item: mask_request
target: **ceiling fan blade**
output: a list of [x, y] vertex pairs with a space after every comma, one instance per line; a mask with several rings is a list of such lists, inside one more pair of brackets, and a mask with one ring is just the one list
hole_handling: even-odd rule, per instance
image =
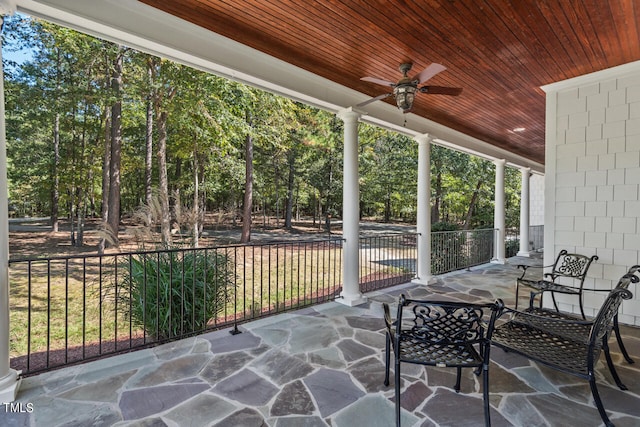
[[433, 63], [427, 67], [421, 72], [414, 77], [413, 77], [412, 81], [418, 80], [418, 85], [428, 80], [437, 74], [447, 69], [442, 64]]
[[392, 95], [392, 93], [386, 93], [388, 94], [383, 94], [363, 102], [356, 105], [357, 107], [361, 107], [369, 104], [379, 100], [384, 99]]
[[462, 88], [445, 87], [439, 86], [424, 86], [419, 89], [421, 93], [446, 95], [457, 96], [462, 92]]
[[390, 86], [392, 87], [396, 84], [394, 83], [386, 80], [380, 79], [373, 77], [364, 77], [359, 80], [361, 80], [378, 84], [386, 86]]

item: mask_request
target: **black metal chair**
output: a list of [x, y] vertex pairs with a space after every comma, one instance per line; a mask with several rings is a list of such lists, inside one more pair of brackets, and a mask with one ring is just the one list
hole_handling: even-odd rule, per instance
[[[518, 308], [519, 287], [522, 286], [532, 289], [530, 297], [530, 305], [532, 305], [536, 296], [540, 295], [540, 306], [542, 306], [542, 294], [550, 291], [556, 311], [559, 311], [555, 296], [556, 293], [578, 295], [580, 311], [583, 319], [586, 319], [583, 306], [583, 298], [584, 282], [589, 268], [593, 261], [598, 259], [597, 255], [589, 257], [581, 254], [569, 253], [565, 250], [561, 250], [558, 255], [553, 265], [537, 267], [538, 266], [518, 265], [518, 268], [523, 268], [523, 273], [516, 281], [516, 297], [515, 308]], [[551, 267], [551, 271], [544, 274], [542, 279], [526, 279], [525, 276], [530, 268], [548, 268]]]
[[[620, 279], [615, 289], [611, 291], [594, 319], [590, 321], [573, 318], [563, 318], [552, 315], [538, 315], [534, 312], [523, 312], [505, 308], [503, 312], [510, 314], [510, 320], [494, 329], [491, 343], [508, 351], [512, 351], [557, 370], [588, 380], [596, 406], [602, 419], [607, 426], [613, 426], [606, 413], [596, 386], [595, 365], [599, 359], [600, 353], [604, 350], [608, 367], [619, 389], [626, 390], [615, 369], [609, 352], [608, 341], [620, 305], [623, 299], [629, 299], [633, 296], [627, 288], [631, 282], [638, 282], [637, 276], [627, 274]], [[558, 314], [549, 309], [549, 313]]]
[[504, 306], [501, 299], [492, 304], [475, 304], [439, 301], [417, 300], [409, 299], [402, 295], [399, 300], [396, 322], [392, 320], [388, 304], [383, 304], [384, 314], [387, 332], [386, 337], [386, 366], [384, 384], [389, 385], [390, 354], [392, 348], [395, 358], [395, 395], [396, 425], [400, 426], [401, 405], [400, 400], [401, 375], [400, 363], [409, 363], [430, 366], [458, 368], [455, 389], [459, 393], [462, 368], [475, 368], [476, 375], [483, 374], [483, 392], [485, 424], [490, 426], [488, 373], [490, 352], [490, 341], [496, 318]]

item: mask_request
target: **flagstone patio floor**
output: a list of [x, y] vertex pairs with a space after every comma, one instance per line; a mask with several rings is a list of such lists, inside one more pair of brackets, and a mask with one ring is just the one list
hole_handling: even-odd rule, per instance
[[[384, 386], [384, 329], [381, 302], [395, 303], [401, 293], [416, 298], [431, 298], [470, 301], [491, 301], [501, 297], [508, 306], [514, 303], [514, 281], [519, 272], [511, 265], [490, 264], [442, 276], [431, 287], [408, 284], [368, 294], [369, 303], [353, 308], [333, 302], [244, 324], [239, 335], [231, 335], [227, 329], [147, 349], [25, 378], [13, 411], [0, 407], [0, 426], [176, 426], [369, 427], [394, 425], [393, 381], [389, 387]], [[585, 380], [545, 368], [516, 355], [493, 348], [490, 372], [491, 414], [493, 426], [598, 426], [602, 424]], [[483, 424], [481, 383], [470, 370], [464, 375], [460, 394], [454, 392], [455, 369], [403, 365], [402, 426], [478, 426]], [[598, 362], [598, 385], [604, 404], [616, 426], [640, 426], [640, 332], [637, 328], [623, 327], [624, 341], [636, 364], [626, 364], [612, 338], [611, 343], [614, 361], [629, 391], [621, 391], [615, 386], [603, 360]]]

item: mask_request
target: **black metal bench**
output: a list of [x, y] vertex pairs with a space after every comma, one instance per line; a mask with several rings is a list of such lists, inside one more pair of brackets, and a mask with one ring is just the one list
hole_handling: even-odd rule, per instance
[[623, 299], [629, 299], [633, 296], [628, 289], [629, 283], [638, 283], [638, 277], [628, 273], [621, 278], [615, 289], [610, 292], [595, 318], [591, 320], [583, 320], [564, 316], [556, 311], [534, 308], [527, 311], [519, 311], [505, 308], [503, 313], [510, 315], [510, 319], [505, 323], [495, 328], [492, 337], [492, 344], [502, 348], [519, 354], [557, 370], [583, 378], [588, 380], [595, 403], [602, 419], [607, 426], [613, 426], [606, 413], [597, 389], [594, 367], [603, 349], [608, 367], [616, 383], [621, 389], [626, 390], [615, 369], [609, 352], [608, 341], [620, 305]]

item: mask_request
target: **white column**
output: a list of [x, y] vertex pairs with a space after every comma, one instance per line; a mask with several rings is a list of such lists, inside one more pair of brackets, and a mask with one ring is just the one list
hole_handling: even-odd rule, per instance
[[358, 164], [358, 121], [361, 114], [349, 108], [339, 112], [337, 115], [344, 123], [343, 196], [343, 216], [343, 289], [340, 297], [337, 301], [349, 306], [353, 306], [365, 303], [368, 299], [360, 293], [359, 284], [359, 187]]
[[520, 217], [520, 245], [519, 252], [516, 254], [519, 256], [530, 257], [529, 246], [529, 242], [530, 238], [529, 234], [530, 218], [530, 184], [531, 168], [521, 168], [521, 194]]
[[414, 138], [418, 143], [418, 166], [417, 199], [417, 254], [416, 277], [411, 283], [424, 284], [429, 284], [435, 282], [431, 274], [431, 221], [430, 198], [430, 151], [432, 138], [427, 134], [423, 135], [419, 135]]
[[[2, 57], [0, 48], [0, 403], [9, 403], [15, 400], [20, 383], [19, 373], [10, 368], [9, 357], [10, 328], [9, 323], [9, 281], [8, 266], [9, 252], [8, 229], [8, 189], [7, 174], [5, 112], [4, 103], [4, 76], [1, 64]], [[6, 2], [0, 0], [0, 11], [2, 15], [15, 11], [10, 9]]]
[[495, 189], [494, 212], [494, 228], [496, 229], [495, 236], [495, 256], [492, 263], [506, 264], [505, 253], [505, 184], [504, 182], [505, 166], [506, 161], [503, 159], [499, 159], [494, 161], [496, 167], [495, 176]]

